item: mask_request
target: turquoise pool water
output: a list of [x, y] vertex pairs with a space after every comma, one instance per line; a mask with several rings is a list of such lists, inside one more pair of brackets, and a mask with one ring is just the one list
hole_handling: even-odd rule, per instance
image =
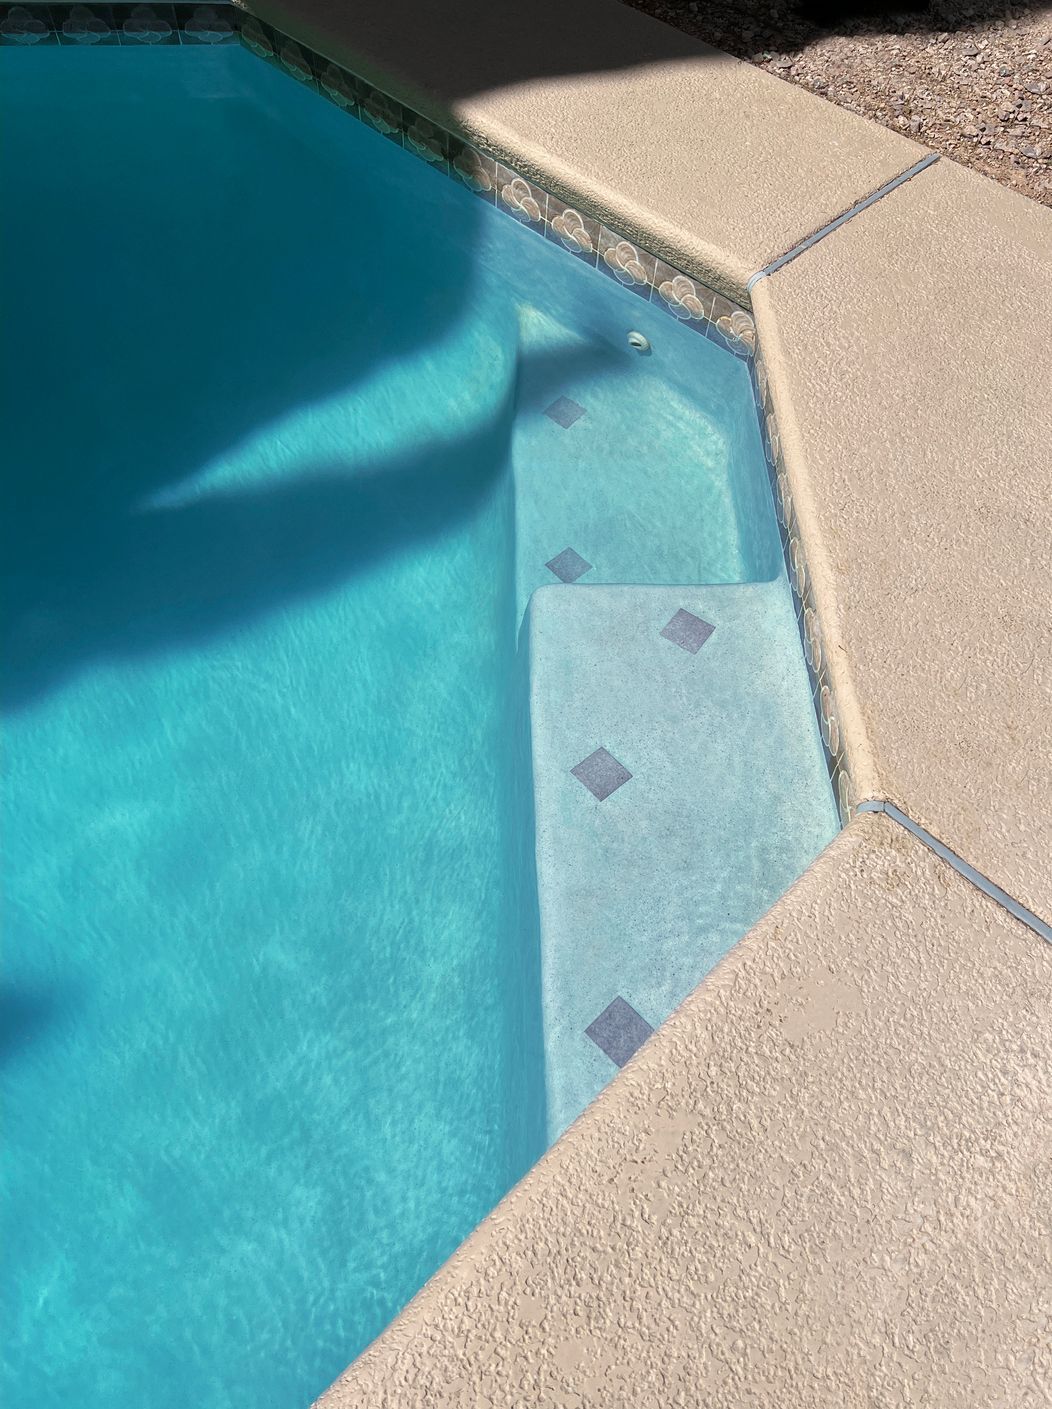
[[[779, 579], [778, 546], [744, 367], [239, 49], [0, 51], [3, 273], [5, 887], [2, 974], [6, 1404], [284, 1409], [307, 1405], [400, 1308], [556, 1134], [549, 1116], [521, 621], [533, 587], [554, 580], [544, 563], [571, 545], [594, 564], [589, 582], [737, 584]], [[780, 858], [792, 878], [833, 830], [814, 728], [804, 710], [796, 788], [813, 795], [808, 824]], [[561, 394], [585, 404], [588, 420], [566, 431], [542, 413]], [[627, 349], [630, 326], [652, 338], [651, 358]]]

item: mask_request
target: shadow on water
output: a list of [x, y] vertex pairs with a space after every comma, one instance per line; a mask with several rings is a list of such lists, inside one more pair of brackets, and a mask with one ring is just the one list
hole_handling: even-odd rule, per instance
[[[436, 534], [468, 512], [504, 465], [496, 427], [467, 423], [455, 441], [435, 438], [368, 462], [298, 468], [294, 479], [218, 492], [169, 507], [149, 503], [283, 416], [338, 395], [354, 417], [354, 387], [449, 336], [473, 298], [472, 245], [480, 210], [472, 199], [280, 74], [237, 52], [252, 84], [247, 104], [236, 91], [217, 104], [181, 103], [178, 85], [159, 89], [153, 124], [129, 135], [121, 95], [73, 123], [64, 108], [76, 95], [47, 91], [48, 117], [19, 124], [20, 144], [8, 144], [6, 188], [18, 192], [4, 230], [7, 267], [48, 269], [49, 278], [11, 281], [5, 319], [21, 336], [6, 340], [3, 376], [7, 499], [0, 539], [4, 631], [2, 699], [11, 708], [27, 703], [91, 660], [163, 649], [228, 630], [282, 603], [323, 589], [404, 545]], [[56, 124], [68, 135], [66, 179], [54, 181], [48, 139]], [[541, 354], [533, 381], [557, 388], [567, 358]], [[602, 348], [565, 355], [580, 363], [614, 367], [615, 356]], [[98, 147], [115, 138], [120, 127], [122, 162], [99, 162]], [[34, 74], [15, 69], [11, 104], [42, 102], [16, 90]], [[218, 161], [230, 174], [219, 183], [202, 169]], [[377, 157], [385, 158], [385, 182], [369, 176]], [[66, 232], [79, 230], [78, 253], [71, 255]], [[405, 237], [426, 222], [429, 239]]]
[[[16, 524], [5, 557], [3, 672], [0, 699], [11, 709], [31, 701], [89, 662], [173, 649], [222, 634], [292, 602], [332, 588], [390, 554], [437, 537], [471, 513], [507, 468], [512, 385], [492, 419], [451, 442], [437, 441], [412, 453], [354, 466], [316, 466], [257, 488], [213, 492], [185, 503], [147, 508], [111, 503], [52, 506], [35, 534]], [[519, 368], [539, 404], [545, 404], [567, 380], [586, 372], [619, 370], [625, 361], [611, 349], [582, 347], [566, 352], [535, 354]]]
[[[4, 186], [12, 195], [3, 233], [4, 267], [28, 272], [7, 284], [4, 321], [20, 335], [4, 339], [5, 509], [1, 534], [5, 702], [22, 704], [92, 657], [174, 646], [329, 585], [404, 543], [433, 534], [469, 509], [501, 466], [495, 428], [485, 423], [457, 427], [460, 443], [424, 442], [358, 466], [318, 464], [287, 482], [217, 493], [172, 507], [147, 507], [149, 501], [289, 413], [338, 395], [444, 337], [471, 298], [475, 206], [400, 152], [385, 183], [369, 175], [388, 145], [292, 82], [235, 50], [232, 61], [212, 53], [218, 102], [185, 102], [178, 83], [159, 84], [145, 124], [133, 85], [77, 112], [79, 85], [44, 85], [31, 63], [11, 68], [6, 89], [20, 141], [5, 143]], [[405, 238], [430, 213], [432, 241]], [[64, 178], [56, 180], [52, 154], [61, 131]], [[228, 82], [248, 69], [248, 95]], [[112, 144], [121, 160], [99, 157]]]
[[170, 649], [233, 629], [267, 611], [332, 587], [390, 553], [435, 536], [472, 510], [502, 468], [506, 429], [499, 421], [454, 444], [434, 447], [396, 461], [385, 461], [354, 477], [321, 470], [256, 492], [216, 493], [187, 505], [96, 518], [78, 536], [40, 547], [34, 557], [34, 590], [13, 617], [13, 628], [5, 646], [4, 699], [11, 706], [34, 697], [84, 661]]

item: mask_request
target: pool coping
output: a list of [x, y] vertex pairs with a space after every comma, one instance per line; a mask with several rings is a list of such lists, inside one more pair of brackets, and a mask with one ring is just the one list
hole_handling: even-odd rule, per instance
[[[641, 200], [638, 173], [628, 169], [625, 184], [629, 194], [618, 197], [616, 169], [601, 187], [585, 163], [577, 171], [562, 151], [546, 157], [551, 131], [540, 118], [545, 108], [569, 101], [565, 77], [534, 81], [528, 100], [501, 94], [444, 102], [431, 91], [422, 102], [420, 83], [391, 68], [390, 55], [397, 43], [399, 11], [391, 7], [390, 32], [374, 59], [369, 60], [353, 9], [344, 13], [321, 0], [256, 0], [252, 9], [267, 22], [271, 20], [328, 59], [348, 65], [350, 55], [376, 89], [435, 123], [446, 119], [449, 129], [504, 163], [528, 189], [547, 189], [585, 216], [626, 232], [628, 243], [653, 251], [683, 277], [707, 284], [718, 295], [750, 310], [756, 326], [757, 352], [751, 362], [758, 399], [763, 408], [769, 460], [790, 574], [800, 605], [799, 617], [806, 657], [814, 679], [824, 739], [834, 767], [834, 782], [849, 826], [804, 877], [644, 1048], [650, 1057], [634, 1059], [598, 1101], [504, 1201], [325, 1398], [325, 1404], [460, 1404], [483, 1394], [487, 1359], [502, 1363], [506, 1355], [499, 1339], [480, 1339], [473, 1334], [474, 1308], [486, 1296], [493, 1264], [476, 1252], [506, 1237], [514, 1244], [516, 1222], [549, 1175], [553, 1157], [565, 1163], [573, 1150], [584, 1145], [597, 1122], [620, 1110], [626, 1126], [643, 1132], [671, 1115], [680, 1119], [701, 1118], [707, 1110], [717, 1119], [727, 1119], [726, 1091], [694, 1089], [682, 1096], [685, 1107], [671, 1107], [660, 1084], [647, 1088], [647, 1073], [663, 1051], [712, 1021], [725, 1022], [733, 1032], [736, 1010], [744, 1011], [750, 990], [729, 980], [774, 933], [806, 922], [823, 925], [824, 909], [808, 909], [819, 877], [833, 898], [849, 898], [866, 888], [858, 873], [860, 851], [873, 842], [882, 857], [896, 856], [895, 864], [886, 863], [874, 905], [872, 941], [879, 945], [887, 941], [877, 913], [881, 906], [897, 906], [896, 943], [919, 946], [929, 967], [945, 963], [924, 927], [936, 913], [938, 894], [953, 895], [979, 936], [1014, 926], [1032, 942], [1043, 946], [1042, 929], [1052, 915], [1049, 891], [1038, 886], [1029, 905], [1022, 903], [1003, 865], [976, 866], [968, 848], [946, 846], [936, 817], [913, 818], [910, 795], [892, 794], [886, 783], [891, 766], [882, 753], [871, 700], [859, 688], [861, 642], [844, 628], [842, 605], [847, 555], [869, 549], [863, 542], [845, 543], [829, 532], [827, 485], [815, 471], [813, 450], [802, 427], [807, 409], [792, 378], [792, 361], [822, 352], [824, 332], [820, 318], [793, 346], [787, 346], [783, 289], [835, 242], [866, 228], [861, 224], [890, 202], [903, 201], [903, 191], [926, 192], [934, 171], [951, 164], [876, 128], [872, 137], [873, 160], [868, 181], [863, 158], [854, 171], [851, 197], [834, 210], [827, 191], [814, 201], [811, 227], [797, 217], [795, 230], [782, 249], [773, 248], [770, 231], [752, 232], [740, 248], [701, 239], [698, 232], [682, 225], [683, 207], [674, 200], [663, 206], [660, 182]], [[741, 80], [762, 95], [766, 122], [790, 130], [803, 151], [819, 129], [833, 156], [839, 131], [844, 133], [844, 144], [867, 149], [857, 126], [874, 127], [768, 75], [756, 73]], [[538, 1364], [548, 1358], [546, 1347], [558, 1349], [571, 1341], [600, 1358], [614, 1356], [623, 1326], [569, 1324], [556, 1307], [550, 1316], [538, 1315], [528, 1345]], [[816, 1352], [816, 1372], [809, 1397], [786, 1398], [783, 1403], [837, 1404], [862, 1397], [860, 1385], [840, 1363], [840, 1349], [829, 1345]], [[962, 184], [959, 200], [964, 237], [971, 239], [970, 222], [984, 220], [989, 206], [1004, 210], [1007, 225], [1015, 218], [1012, 202], [1021, 199], [977, 176]], [[663, 160], [682, 171], [695, 171], [701, 159], [688, 139], [669, 126], [667, 112], [658, 105], [653, 114], [653, 132], [635, 132], [632, 145], [662, 144]], [[746, 1380], [712, 1403], [745, 1403], [776, 1371], [769, 1346], [747, 1359]], [[429, 1377], [428, 1363], [439, 1358], [439, 1342], [451, 1338], [462, 1344], [461, 1369], [473, 1382], [435, 1384]], [[636, 1192], [630, 1221], [648, 1220], [648, 1210], [666, 1200], [668, 1169], [649, 1170]], [[911, 1051], [900, 1058], [918, 1068], [916, 1090], [907, 1096], [921, 1106], [929, 1096], [939, 1066], [937, 1053]], [[930, 1383], [938, 1346], [924, 1344], [917, 1363], [899, 1365], [893, 1383], [900, 1388]], [[861, 1105], [853, 1117], [860, 1149], [879, 1156], [880, 1140], [870, 1130], [883, 1122], [878, 1096], [872, 1108]], [[770, 1277], [792, 1283], [801, 1244], [792, 1242], [775, 1257], [767, 1247], [748, 1255], [770, 1260]], [[759, 205], [769, 201], [769, 193], [755, 171], [745, 166], [733, 173], [741, 203]], [[548, 1387], [543, 1403], [582, 1404], [581, 1380], [571, 1366], [564, 1374], [565, 1386]], [[1016, 271], [1024, 293], [1036, 310], [1048, 306], [1049, 294], [1029, 266]], [[972, 428], [977, 445], [992, 445], [997, 433], [987, 405], [974, 406]], [[877, 1224], [861, 1233], [867, 1256], [883, 1258], [888, 1252], [888, 1226]], [[702, 1374], [707, 1351], [705, 1345], [670, 1345], [667, 1352]], [[1012, 1076], [999, 1098], [1007, 1102], [1040, 1077], [1025, 1062]], [[1046, 681], [1037, 677], [1016, 687], [1028, 710], [1044, 708]], [[647, 1278], [658, 1277], [663, 1264], [676, 1273], [675, 1241], [656, 1244]], [[892, 1284], [907, 1294], [917, 1284], [927, 1287], [924, 1270], [911, 1271], [908, 1262], [890, 1273]], [[914, 430], [920, 450], [938, 457], [937, 427], [920, 419]], [[1031, 406], [1034, 464], [1048, 463], [1038, 437], [1045, 409], [1035, 402]], [[971, 1136], [982, 1141], [997, 1122], [996, 1109], [972, 1114]], [[851, 1011], [849, 1002], [829, 1026], [821, 1013], [811, 1018], [821, 1031], [830, 1030], [829, 1045], [834, 1050], [842, 1038], [840, 1016]], [[798, 1129], [786, 1136], [787, 1148], [799, 1139], [799, 1129], [827, 1118], [817, 1107], [796, 1112]], [[1014, 742], [1001, 728], [1001, 718], [986, 719], [993, 749], [1011, 750]], [[909, 1335], [913, 1323], [903, 1301], [889, 1321], [889, 1334]], [[815, 996], [829, 979], [820, 972], [800, 971], [801, 994]], [[997, 996], [1022, 1016], [1024, 1009], [1001, 973], [996, 980]], [[943, 1276], [954, 1261], [935, 1228], [928, 1243], [945, 1259], [934, 1258]], [[728, 1268], [741, 1268], [743, 1254], [729, 1229], [724, 1250]], [[443, 47], [453, 42], [437, 15], [431, 36], [439, 62]], [[720, 55], [713, 82], [733, 84], [740, 79]], [[1020, 1376], [1011, 1383], [1023, 1387], [1029, 1372], [1026, 1347], [1014, 1346]], [[948, 815], [960, 809], [958, 779], [946, 783]], [[1032, 577], [1043, 565], [1027, 561], [1021, 545], [1017, 568], [1022, 577]], [[884, 276], [880, 268], [861, 265], [858, 278], [876, 285]], [[961, 1403], [959, 1384], [953, 1396], [933, 1391], [926, 1404]], [[559, 1257], [569, 1256], [575, 1230], [559, 1232]], [[1028, 804], [1052, 812], [1052, 794], [1042, 790]], [[924, 858], [941, 857], [940, 846], [961, 864], [951, 869]], [[650, 1403], [647, 1383], [634, 1386], [632, 1403]], [[501, 1335], [511, 1333], [520, 1312], [509, 1306]], [[383, 24], [374, 5], [368, 18], [374, 40]], [[931, 633], [952, 631], [956, 623], [936, 620], [930, 624]], [[1043, 994], [1052, 989], [1052, 975], [1042, 957]], [[523, 1402], [510, 1397], [505, 1384], [503, 1396], [477, 1402], [500, 1403]], [[985, 1402], [977, 1367], [973, 1403]], [[615, 29], [622, 21], [617, 7], [610, 4], [609, 24]], [[620, 79], [611, 79], [609, 102], [618, 101]], [[732, 134], [744, 119], [732, 112], [726, 122]], [[679, 1168], [675, 1177], [690, 1188], [690, 1173]], [[958, 1136], [942, 1131], [935, 1144], [947, 1144]], [[816, 1123], [811, 1135], [821, 1146], [824, 1129]], [[623, 20], [637, 35], [641, 16]], [[962, 307], [951, 310], [959, 319], [977, 314]], [[1010, 811], [1016, 799], [1001, 796], [999, 805]], [[844, 962], [854, 935], [844, 935]], [[753, 257], [766, 240], [764, 263]], [[803, 1237], [800, 1227], [789, 1228], [790, 1239]], [[1006, 895], [1016, 909], [1006, 909], [999, 898]], [[588, 101], [594, 101], [593, 85], [585, 84]], [[950, 379], [953, 368], [945, 367], [937, 375]], [[952, 1197], [953, 1188], [941, 1188], [941, 1197]], [[1001, 1353], [1001, 1347], [989, 1342], [990, 1354]], [[525, 1402], [541, 1402], [524, 1390]], [[1017, 1272], [1016, 1289], [1027, 1289]], [[985, 892], [981, 904], [968, 898]], [[431, 1331], [426, 1330], [431, 1315], [437, 1318]], [[782, 1019], [771, 1012], [772, 1028]], [[875, 382], [872, 395], [875, 402], [880, 390]], [[826, 1379], [821, 1374], [823, 1364], [831, 1371]], [[982, 456], [971, 473], [981, 471]], [[631, 1368], [622, 1368], [631, 1383]], [[931, 709], [946, 707], [935, 700]]]

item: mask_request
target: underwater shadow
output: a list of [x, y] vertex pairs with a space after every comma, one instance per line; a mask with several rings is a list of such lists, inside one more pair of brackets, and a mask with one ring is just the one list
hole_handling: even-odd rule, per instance
[[[0, 528], [1, 610], [13, 629], [13, 652], [4, 659], [9, 688], [19, 698], [62, 672], [60, 657], [114, 649], [123, 612], [129, 648], [188, 630], [193, 615], [232, 620], [239, 592], [258, 610], [260, 598], [293, 588], [293, 560], [314, 581], [333, 571], [332, 518], [379, 512], [379, 481], [353, 486], [323, 464], [312, 472], [313, 486], [212, 501], [161, 515], [142, 508], [287, 416], [339, 396], [446, 339], [472, 308], [477, 201], [294, 81], [235, 48], [202, 56], [203, 94], [185, 89], [185, 69], [161, 68], [145, 116], [132, 65], [116, 69], [104, 101], [86, 103], [78, 82], [42, 85], [29, 67], [10, 66], [0, 118], [17, 139], [0, 145], [0, 180], [9, 195], [0, 232], [6, 334], [0, 349], [0, 418], [4, 427], [4, 506]], [[391, 463], [385, 490], [394, 514], [422, 471], [422, 463]], [[272, 586], [245, 545], [252, 532], [271, 543]], [[312, 544], [319, 561], [290, 547], [296, 531]], [[63, 148], [61, 179], [54, 165], [56, 143]], [[405, 237], [422, 222], [429, 239]], [[188, 595], [185, 616], [176, 609], [179, 592]], [[78, 646], [71, 623], [87, 634]]]
[[[23, 273], [6, 281], [0, 396], [5, 441], [4, 506], [0, 528], [0, 613], [3, 617], [2, 697], [9, 706], [27, 702], [92, 658], [145, 652], [225, 629], [313, 590], [468, 511], [494, 471], [501, 428], [485, 424], [459, 445], [431, 445], [364, 467], [328, 462], [297, 468], [297, 481], [189, 498], [175, 507], [149, 507], [266, 428], [336, 397], [353, 405], [355, 388], [442, 342], [471, 315], [479, 205], [473, 198], [291, 79], [237, 49], [200, 55], [202, 94], [185, 90], [185, 70], [161, 68], [145, 119], [131, 65], [102, 102], [85, 104], [79, 83], [40, 86], [31, 69], [12, 65], [2, 107], [18, 117], [18, 140], [2, 144], [2, 181], [7, 192], [0, 264]], [[61, 133], [62, 177], [57, 180], [53, 154]], [[406, 237], [423, 223], [428, 239]]]
[[60, 1020], [68, 1006], [68, 998], [62, 1003], [58, 995], [33, 988], [21, 988], [5, 982], [0, 988], [0, 1063], [4, 1063], [18, 1056], [25, 1047]]
[[438, 536], [478, 505], [507, 462], [508, 417], [503, 415], [464, 439], [372, 466], [362, 474], [319, 465], [291, 480], [257, 490], [210, 494], [196, 502], [96, 519], [76, 541], [60, 543], [64, 551], [37, 565], [33, 595], [4, 603], [12, 625], [3, 649], [2, 703], [9, 708], [24, 705], [88, 662], [165, 651], [234, 630], [277, 608], [323, 591], [393, 553]]
[[382, 456], [366, 464], [316, 464], [254, 489], [214, 490], [184, 502], [147, 508], [101, 504], [77, 516], [67, 531], [11, 545], [3, 593], [0, 704], [9, 711], [23, 707], [93, 662], [171, 651], [242, 628], [268, 613], [326, 591], [389, 556], [437, 538], [475, 511], [510, 467], [510, 438], [520, 382], [532, 388], [533, 411], [569, 377], [626, 365], [617, 351], [599, 346], [521, 356], [502, 400], [478, 427], [454, 440], [433, 442], [401, 456]]

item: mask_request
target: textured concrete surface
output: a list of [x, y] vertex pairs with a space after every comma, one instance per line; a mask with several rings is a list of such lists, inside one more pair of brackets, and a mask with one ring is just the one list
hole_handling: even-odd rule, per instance
[[885, 817], [862, 817], [840, 836], [790, 893], [640, 1051], [611, 1086], [321, 1402], [328, 1409], [370, 1406], [661, 1406], [802, 1409], [905, 1405], [1037, 1409], [1052, 1397], [1052, 950]]
[[782, 441], [859, 797], [886, 798], [1046, 922], [1052, 919], [1052, 371], [1047, 345], [1052, 312], [1052, 213], [942, 160], [854, 219], [754, 290], [754, 305], [778, 414]]
[[253, 0], [248, 9], [441, 122], [454, 127], [547, 188], [641, 240], [651, 251], [731, 294], [742, 298], [747, 277], [918, 159], [923, 148], [608, 0], [579, 0], [526, 4], [513, 0], [467, 0], [424, 7], [408, 0]]

